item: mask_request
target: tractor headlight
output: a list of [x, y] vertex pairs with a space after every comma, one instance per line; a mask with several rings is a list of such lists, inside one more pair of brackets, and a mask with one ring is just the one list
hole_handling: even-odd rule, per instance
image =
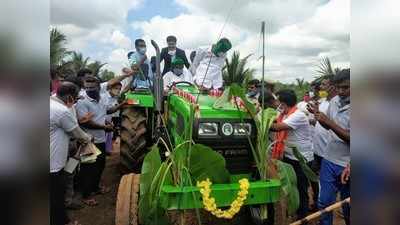
[[251, 124], [249, 123], [236, 123], [238, 124], [234, 124], [234, 135], [242, 136], [246, 135], [250, 135], [251, 133]]
[[214, 136], [218, 135], [218, 124], [216, 123], [201, 123], [199, 124], [198, 135], [201, 136]]
[[228, 123], [224, 123], [222, 126], [222, 133], [226, 136], [232, 135], [233, 131], [233, 127], [232, 124]]

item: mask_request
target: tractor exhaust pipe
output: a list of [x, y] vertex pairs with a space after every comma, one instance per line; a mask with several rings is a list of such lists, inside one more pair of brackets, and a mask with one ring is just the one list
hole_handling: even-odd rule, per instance
[[153, 40], [151, 40], [151, 43], [155, 49], [156, 53], [156, 76], [155, 76], [153, 85], [155, 106], [155, 111], [160, 112], [161, 112], [162, 108], [163, 94], [163, 79], [161, 75], [160, 68], [160, 50], [158, 44]]

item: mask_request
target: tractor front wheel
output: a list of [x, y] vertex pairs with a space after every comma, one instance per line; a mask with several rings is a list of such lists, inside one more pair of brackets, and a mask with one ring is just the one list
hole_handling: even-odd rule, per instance
[[116, 206], [115, 223], [117, 225], [139, 225], [138, 214], [139, 191], [140, 183], [140, 174], [131, 173], [126, 175], [122, 176], [118, 189]]
[[125, 107], [121, 114], [122, 118], [121, 123], [120, 161], [122, 166], [122, 169], [129, 172], [140, 173], [141, 168], [145, 155], [147, 152], [147, 143], [148, 139], [147, 134], [147, 119], [144, 108]]

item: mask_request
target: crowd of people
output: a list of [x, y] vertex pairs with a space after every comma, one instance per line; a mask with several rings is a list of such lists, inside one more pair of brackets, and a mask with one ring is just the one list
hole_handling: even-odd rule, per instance
[[[50, 98], [50, 216], [52, 225], [78, 224], [69, 220], [66, 209], [78, 209], [97, 205], [96, 195], [106, 194], [111, 190], [100, 182], [108, 155], [112, 150], [113, 142], [119, 134], [120, 116], [119, 110], [127, 103], [119, 98], [124, 92], [134, 89], [147, 89], [152, 87], [156, 68], [155, 57], [148, 58], [146, 54], [146, 42], [138, 38], [135, 42], [135, 50], [127, 54], [127, 64], [122, 70], [122, 75], [104, 82], [87, 69], [80, 70], [76, 75], [64, 77], [51, 71], [52, 78], [59, 77], [58, 82], [52, 82]], [[273, 107], [279, 111], [279, 115], [271, 130], [275, 134], [272, 138], [275, 143], [271, 155], [292, 165], [296, 173], [300, 200], [300, 205], [297, 215], [301, 219], [310, 213], [308, 192], [310, 185], [314, 194], [315, 208], [323, 208], [335, 202], [337, 193], [340, 192], [343, 199], [349, 196], [350, 145], [350, 70], [348, 69], [335, 76], [327, 76], [320, 82], [314, 83], [313, 88], [302, 102], [298, 102], [294, 90], [280, 90], [275, 93], [273, 85], [267, 83], [265, 91], [260, 92], [260, 81], [254, 80], [249, 82], [248, 97], [258, 100], [259, 104], [265, 107]], [[177, 48], [177, 39], [173, 36], [167, 36], [167, 46], [161, 50], [161, 61], [165, 62], [162, 72], [164, 84], [164, 90], [168, 90], [176, 82], [189, 82], [196, 85], [203, 90], [218, 89], [223, 88], [222, 72], [227, 52], [233, 47], [228, 39], [223, 38], [208, 48], [198, 49], [190, 54], [190, 63], [183, 49]], [[319, 176], [319, 183], [310, 183], [293, 153], [292, 146], [296, 146], [308, 163]], [[79, 159], [83, 152], [90, 151], [98, 151], [96, 159], [80, 163], [70, 168], [74, 159]], [[332, 224], [332, 215], [326, 215], [321, 220], [322, 225]], [[344, 206], [343, 213], [347, 225], [349, 216], [349, 206]], [[76, 201], [77, 192], [81, 194], [80, 201]], [[94, 145], [94, 149], [87, 147]]]
[[[65, 76], [51, 70], [50, 103], [50, 215], [52, 225], [79, 224], [75, 221], [70, 221], [66, 209], [79, 209], [85, 206], [91, 207], [98, 205], [95, 195], [107, 194], [111, 189], [102, 184], [101, 179], [105, 167], [107, 155], [112, 151], [113, 141], [119, 136], [120, 115], [119, 110], [127, 101], [121, 101], [120, 97], [125, 91], [152, 88], [155, 71], [155, 57], [148, 58], [146, 54], [146, 42], [142, 39], [136, 39], [135, 44], [135, 50], [127, 54], [127, 65], [122, 70], [122, 75], [104, 82], [89, 69], [82, 69], [74, 75]], [[191, 64], [187, 59], [185, 51], [176, 46], [177, 38], [173, 36], [167, 36], [167, 47], [161, 50], [161, 59], [164, 63], [163, 73], [164, 89], [168, 90], [172, 84], [182, 81], [193, 83], [206, 88], [218, 88], [222, 86], [222, 70], [227, 52], [232, 46], [228, 39], [223, 38], [209, 48], [194, 51], [190, 54]], [[95, 159], [83, 161], [82, 156], [87, 153], [96, 154]], [[204, 76], [209, 66], [210, 71], [206, 73], [212, 76]]]
[[[296, 94], [293, 90], [286, 89], [274, 92], [273, 84], [267, 83], [265, 91], [261, 92], [259, 81], [253, 80], [249, 82], [247, 96], [258, 100], [260, 106], [276, 108], [279, 114], [271, 129], [274, 143], [271, 156], [276, 159], [280, 159], [292, 165], [296, 174], [299, 194], [299, 207], [297, 211], [297, 219], [302, 219], [314, 211], [325, 208], [336, 202], [337, 195], [340, 191], [340, 199], [350, 198], [350, 75], [350, 69], [344, 69], [339, 74], [326, 76], [321, 80], [312, 83], [310, 91], [305, 95], [303, 100], [298, 102]], [[297, 149], [310, 167], [319, 177], [319, 182], [310, 182], [293, 151], [293, 146]], [[320, 225], [332, 225], [333, 219], [332, 213], [327, 213], [321, 217]], [[350, 224], [350, 207], [345, 204], [342, 210], [346, 225]], [[314, 205], [310, 207], [309, 190], [311, 185]]]

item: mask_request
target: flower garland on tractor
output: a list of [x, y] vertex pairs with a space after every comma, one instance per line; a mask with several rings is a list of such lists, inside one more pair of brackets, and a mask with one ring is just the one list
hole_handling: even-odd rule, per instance
[[214, 198], [210, 197], [211, 189], [211, 185], [212, 185], [211, 181], [207, 178], [206, 180], [199, 182], [197, 182], [197, 186], [200, 188], [200, 192], [202, 196], [204, 208], [212, 214], [218, 218], [232, 219], [234, 215], [238, 213], [243, 204], [247, 197], [248, 191], [250, 184], [248, 180], [249, 179], [244, 178], [240, 180], [239, 181], [240, 186], [240, 190], [237, 194], [237, 198], [231, 203], [230, 208], [226, 210], [222, 210], [218, 208], [217, 207]]

